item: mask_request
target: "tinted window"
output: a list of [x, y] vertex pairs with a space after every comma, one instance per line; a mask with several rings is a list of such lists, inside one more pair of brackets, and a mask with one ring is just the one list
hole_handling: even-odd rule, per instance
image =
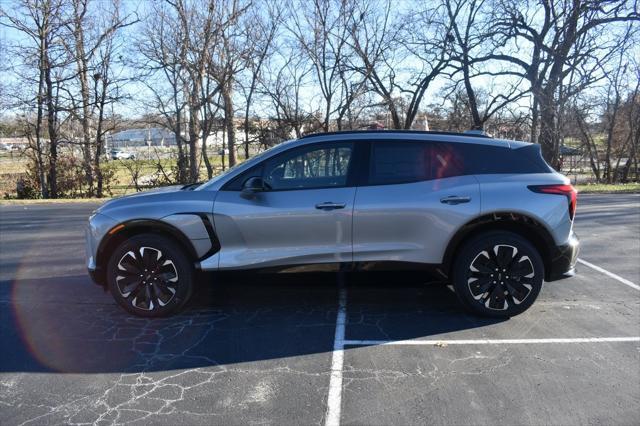
[[263, 179], [274, 190], [303, 189], [346, 186], [347, 178], [352, 156], [352, 143], [340, 143], [340, 144], [316, 145], [306, 147], [286, 153], [268, 161], [264, 169]]
[[466, 173], [465, 164], [465, 158], [459, 148], [452, 144], [433, 143], [417, 141], [390, 141], [386, 142], [372, 142], [369, 182], [374, 185], [412, 182], [461, 175]]
[[505, 147], [469, 144], [461, 144], [460, 147], [466, 159], [472, 159], [473, 163], [473, 167], [469, 170], [470, 174], [507, 174], [540, 173], [548, 173], [550, 170], [540, 155], [539, 145], [530, 145], [516, 149], [512, 149]]
[[227, 191], [241, 191], [243, 185], [249, 178], [254, 177], [261, 177], [262, 175], [263, 165], [259, 165], [244, 172], [223, 186], [222, 190]]
[[369, 179], [371, 185], [415, 182], [423, 180], [438, 179], [456, 176], [478, 174], [548, 173], [550, 169], [542, 159], [537, 145], [531, 145], [516, 149], [505, 147], [467, 143], [451, 143], [412, 141], [381, 141], [372, 143]]

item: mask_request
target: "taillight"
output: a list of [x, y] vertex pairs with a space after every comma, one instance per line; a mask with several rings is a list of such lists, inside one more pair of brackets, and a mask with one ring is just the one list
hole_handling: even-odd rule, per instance
[[566, 196], [569, 204], [569, 214], [571, 221], [574, 218], [576, 209], [577, 201], [577, 191], [572, 185], [568, 184], [553, 184], [551, 185], [538, 185], [528, 186], [529, 189], [534, 192], [541, 193], [562, 195]]

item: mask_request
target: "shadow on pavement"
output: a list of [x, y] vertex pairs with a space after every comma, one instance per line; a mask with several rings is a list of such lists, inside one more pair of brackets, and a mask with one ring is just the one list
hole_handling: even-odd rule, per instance
[[[113, 302], [110, 296], [88, 282], [87, 276], [27, 280], [0, 283], [0, 348], [0, 372], [131, 373], [207, 367], [332, 352], [338, 294], [338, 276], [334, 274], [287, 274], [278, 276], [268, 275], [239, 276], [235, 279], [225, 278], [213, 285], [200, 285], [187, 309], [181, 314], [168, 318], [150, 320], [129, 316]], [[452, 292], [441, 284], [423, 285], [415, 274], [359, 275], [346, 279], [349, 294], [347, 338], [373, 338], [360, 334], [375, 328], [377, 338], [411, 339], [489, 325], [499, 321], [476, 318], [462, 312]], [[8, 290], [17, 284], [21, 290], [19, 294]]]

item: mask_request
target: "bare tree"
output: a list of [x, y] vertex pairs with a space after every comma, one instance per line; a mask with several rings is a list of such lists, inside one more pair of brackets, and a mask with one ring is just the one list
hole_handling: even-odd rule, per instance
[[[512, 82], [513, 77], [492, 68], [491, 63], [487, 58], [487, 40], [490, 36], [489, 31], [491, 21], [487, 19], [489, 2], [482, 0], [443, 0], [446, 8], [451, 29], [449, 37], [444, 39], [451, 47], [451, 60], [450, 65], [453, 70], [451, 77], [454, 83], [452, 88], [453, 92], [457, 91], [459, 85], [463, 86], [466, 93], [467, 104], [471, 115], [471, 128], [482, 130], [493, 115], [523, 96], [528, 90], [522, 88], [522, 78], [518, 77]], [[473, 82], [479, 78], [485, 79], [489, 78], [494, 79], [499, 77], [501, 81], [501, 86], [492, 92], [484, 89], [484, 102], [480, 102], [476, 87]]]
[[[28, 44], [24, 46], [17, 46], [16, 53], [21, 56], [23, 76], [25, 80], [34, 82], [35, 96], [26, 98], [29, 109], [35, 99], [34, 146], [42, 198], [58, 198], [57, 179], [57, 168], [60, 119], [59, 115], [63, 108], [60, 104], [60, 86], [69, 77], [64, 75], [64, 68], [68, 63], [65, 50], [60, 48], [67, 17], [63, 2], [59, 0], [22, 0], [14, 10], [14, 14], [9, 14], [4, 8], [0, 8], [0, 16], [3, 24], [20, 32]], [[34, 66], [38, 75], [34, 78], [29, 76], [31, 71], [30, 66]], [[46, 166], [44, 156], [45, 146], [48, 160]]]
[[620, 177], [623, 182], [628, 182], [632, 166], [635, 164], [635, 179], [637, 180], [639, 176], [638, 163], [638, 154], [640, 146], [640, 63], [634, 62], [634, 71], [635, 83], [626, 100], [622, 107], [623, 113], [623, 117], [621, 121], [626, 124], [627, 129], [626, 144], [627, 149], [622, 152], [627, 155], [627, 159], [623, 167], [621, 176]]
[[117, 31], [138, 21], [129, 17], [121, 18], [119, 1], [117, 0], [103, 9], [104, 3], [100, 4], [101, 8], [92, 14], [90, 10], [92, 3], [88, 0], [71, 0], [72, 17], [66, 25], [71, 36], [69, 42], [63, 40], [76, 67], [76, 79], [79, 92], [79, 101], [73, 97], [72, 115], [80, 122], [82, 130], [82, 149], [86, 179], [90, 195], [103, 196], [103, 178], [100, 166], [101, 157], [104, 153], [103, 149], [105, 126], [105, 107], [120, 100], [112, 96], [112, 88], [119, 82], [114, 77], [112, 60], [114, 52], [114, 38]]
[[219, 19], [221, 23], [219, 43], [214, 48], [210, 65], [214, 77], [218, 82], [222, 99], [226, 134], [226, 148], [228, 152], [229, 167], [233, 167], [236, 163], [236, 156], [235, 147], [236, 133], [234, 101], [234, 91], [240, 72], [247, 67], [247, 56], [252, 52], [247, 42], [247, 26], [243, 24], [242, 18], [248, 10], [249, 4], [243, 4], [238, 0], [219, 1], [220, 9]]
[[274, 44], [278, 35], [278, 31], [282, 21], [283, 8], [273, 3], [267, 3], [267, 15], [255, 8], [251, 10], [248, 19], [251, 24], [247, 29], [247, 40], [251, 50], [247, 54], [248, 85], [242, 86], [245, 98], [244, 121], [243, 129], [244, 131], [244, 150], [245, 158], [249, 158], [250, 154], [250, 112], [254, 98], [263, 69], [264, 62], [272, 52]]
[[178, 152], [176, 180], [181, 183], [198, 180], [197, 154], [197, 143], [199, 136], [198, 110], [201, 105], [201, 92], [204, 73], [203, 69], [206, 65], [209, 45], [203, 47], [197, 39], [200, 35], [201, 26], [213, 12], [214, 2], [210, 0], [208, 4], [195, 5], [181, 0], [174, 2], [168, 0], [160, 4], [155, 4], [136, 44], [140, 56], [135, 63], [140, 72], [137, 80], [145, 85], [152, 97], [152, 102], [146, 105], [158, 111], [162, 119], [153, 122], [171, 130], [174, 135]]
[[362, 0], [356, 5], [350, 28], [352, 46], [359, 61], [353, 65], [368, 81], [371, 89], [378, 94], [388, 109], [393, 127], [397, 129], [410, 129], [419, 110], [426, 91], [436, 78], [441, 75], [450, 62], [449, 49], [450, 31], [444, 10], [440, 7], [426, 7], [408, 12], [402, 16], [393, 15], [394, 2], [388, 0], [381, 6], [376, 2]]
[[315, 79], [315, 85], [319, 90], [323, 100], [324, 108], [322, 120], [322, 130], [329, 131], [331, 116], [337, 111], [344, 115], [346, 106], [350, 101], [350, 95], [355, 92], [350, 90], [346, 76], [351, 70], [347, 63], [347, 59], [351, 53], [351, 48], [349, 43], [350, 25], [352, 21], [353, 10], [352, 3], [339, 0], [314, 0], [294, 3], [291, 18], [292, 24], [290, 29], [300, 47], [309, 60], [313, 67]]
[[303, 136], [305, 123], [312, 121], [312, 113], [305, 109], [302, 94], [306, 81], [312, 70], [305, 56], [285, 51], [266, 65], [267, 70], [261, 78], [261, 90], [270, 100], [272, 114], [271, 118], [278, 125], [274, 131], [280, 140], [289, 139], [292, 135], [298, 138]]
[[[507, 65], [503, 73], [525, 78], [529, 83], [533, 98], [532, 127], [532, 141], [538, 141], [538, 131], [544, 157], [554, 166], [558, 166], [559, 139], [557, 117], [557, 93], [562, 83], [573, 72], [581, 72], [581, 78], [577, 80], [582, 88], [603, 76], [596, 73], [601, 69], [600, 64], [610, 58], [620, 41], [614, 24], [640, 20], [636, 5], [623, 0], [569, 0], [539, 1], [497, 0], [492, 6], [493, 11], [491, 33], [495, 48], [494, 52], [476, 60], [497, 60]], [[628, 32], [622, 28], [622, 38], [628, 37]], [[606, 34], [601, 30], [606, 25]]]

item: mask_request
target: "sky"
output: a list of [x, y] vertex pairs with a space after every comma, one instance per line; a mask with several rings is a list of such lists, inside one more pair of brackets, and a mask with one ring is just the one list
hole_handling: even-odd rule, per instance
[[[430, 104], [442, 104], [447, 101], [441, 97], [442, 90], [448, 82], [442, 77], [433, 82], [426, 94], [422, 103], [423, 108]], [[12, 63], [13, 58], [8, 55], [6, 49], [1, 49], [0, 54], [0, 83], [3, 87], [16, 85], [17, 81], [14, 75], [5, 68]], [[150, 2], [145, 1], [123, 0], [122, 5], [123, 15], [137, 15], [144, 21], [149, 11]], [[139, 23], [125, 29], [121, 36], [125, 58], [135, 54], [131, 46], [132, 42], [143, 23]], [[27, 42], [20, 32], [4, 26], [0, 26], [0, 41], [5, 45], [14, 45]], [[141, 107], [141, 103], [136, 101], [130, 101], [118, 105], [116, 112], [124, 116], [135, 117], [151, 111], [144, 111]], [[316, 107], [321, 100], [318, 89], [313, 86], [308, 86], [302, 90], [303, 102], [310, 107]], [[144, 84], [132, 82], [124, 86], [127, 92], [138, 99], [148, 97]], [[498, 92], [503, 89], [500, 81], [492, 85], [493, 81], [488, 78], [480, 77], [474, 81], [474, 86]], [[273, 112], [268, 102], [256, 103], [255, 112], [261, 116], [271, 116]], [[410, 0], [398, 2], [397, 12], [409, 11], [416, 3]], [[0, 0], [0, 6], [6, 10], [11, 10], [16, 5], [16, 0]], [[518, 103], [522, 109], [529, 108], [530, 98], [524, 98]], [[406, 79], [410, 76], [405, 72], [399, 72], [400, 79]], [[236, 106], [239, 107], [243, 104], [240, 96], [236, 96]], [[635, 46], [636, 57], [640, 57], [640, 46]], [[418, 64], [410, 62], [404, 64], [410, 68]], [[131, 74], [134, 70], [128, 69], [122, 72]], [[11, 113], [5, 108], [0, 113]], [[528, 83], [523, 83], [526, 88]]]

